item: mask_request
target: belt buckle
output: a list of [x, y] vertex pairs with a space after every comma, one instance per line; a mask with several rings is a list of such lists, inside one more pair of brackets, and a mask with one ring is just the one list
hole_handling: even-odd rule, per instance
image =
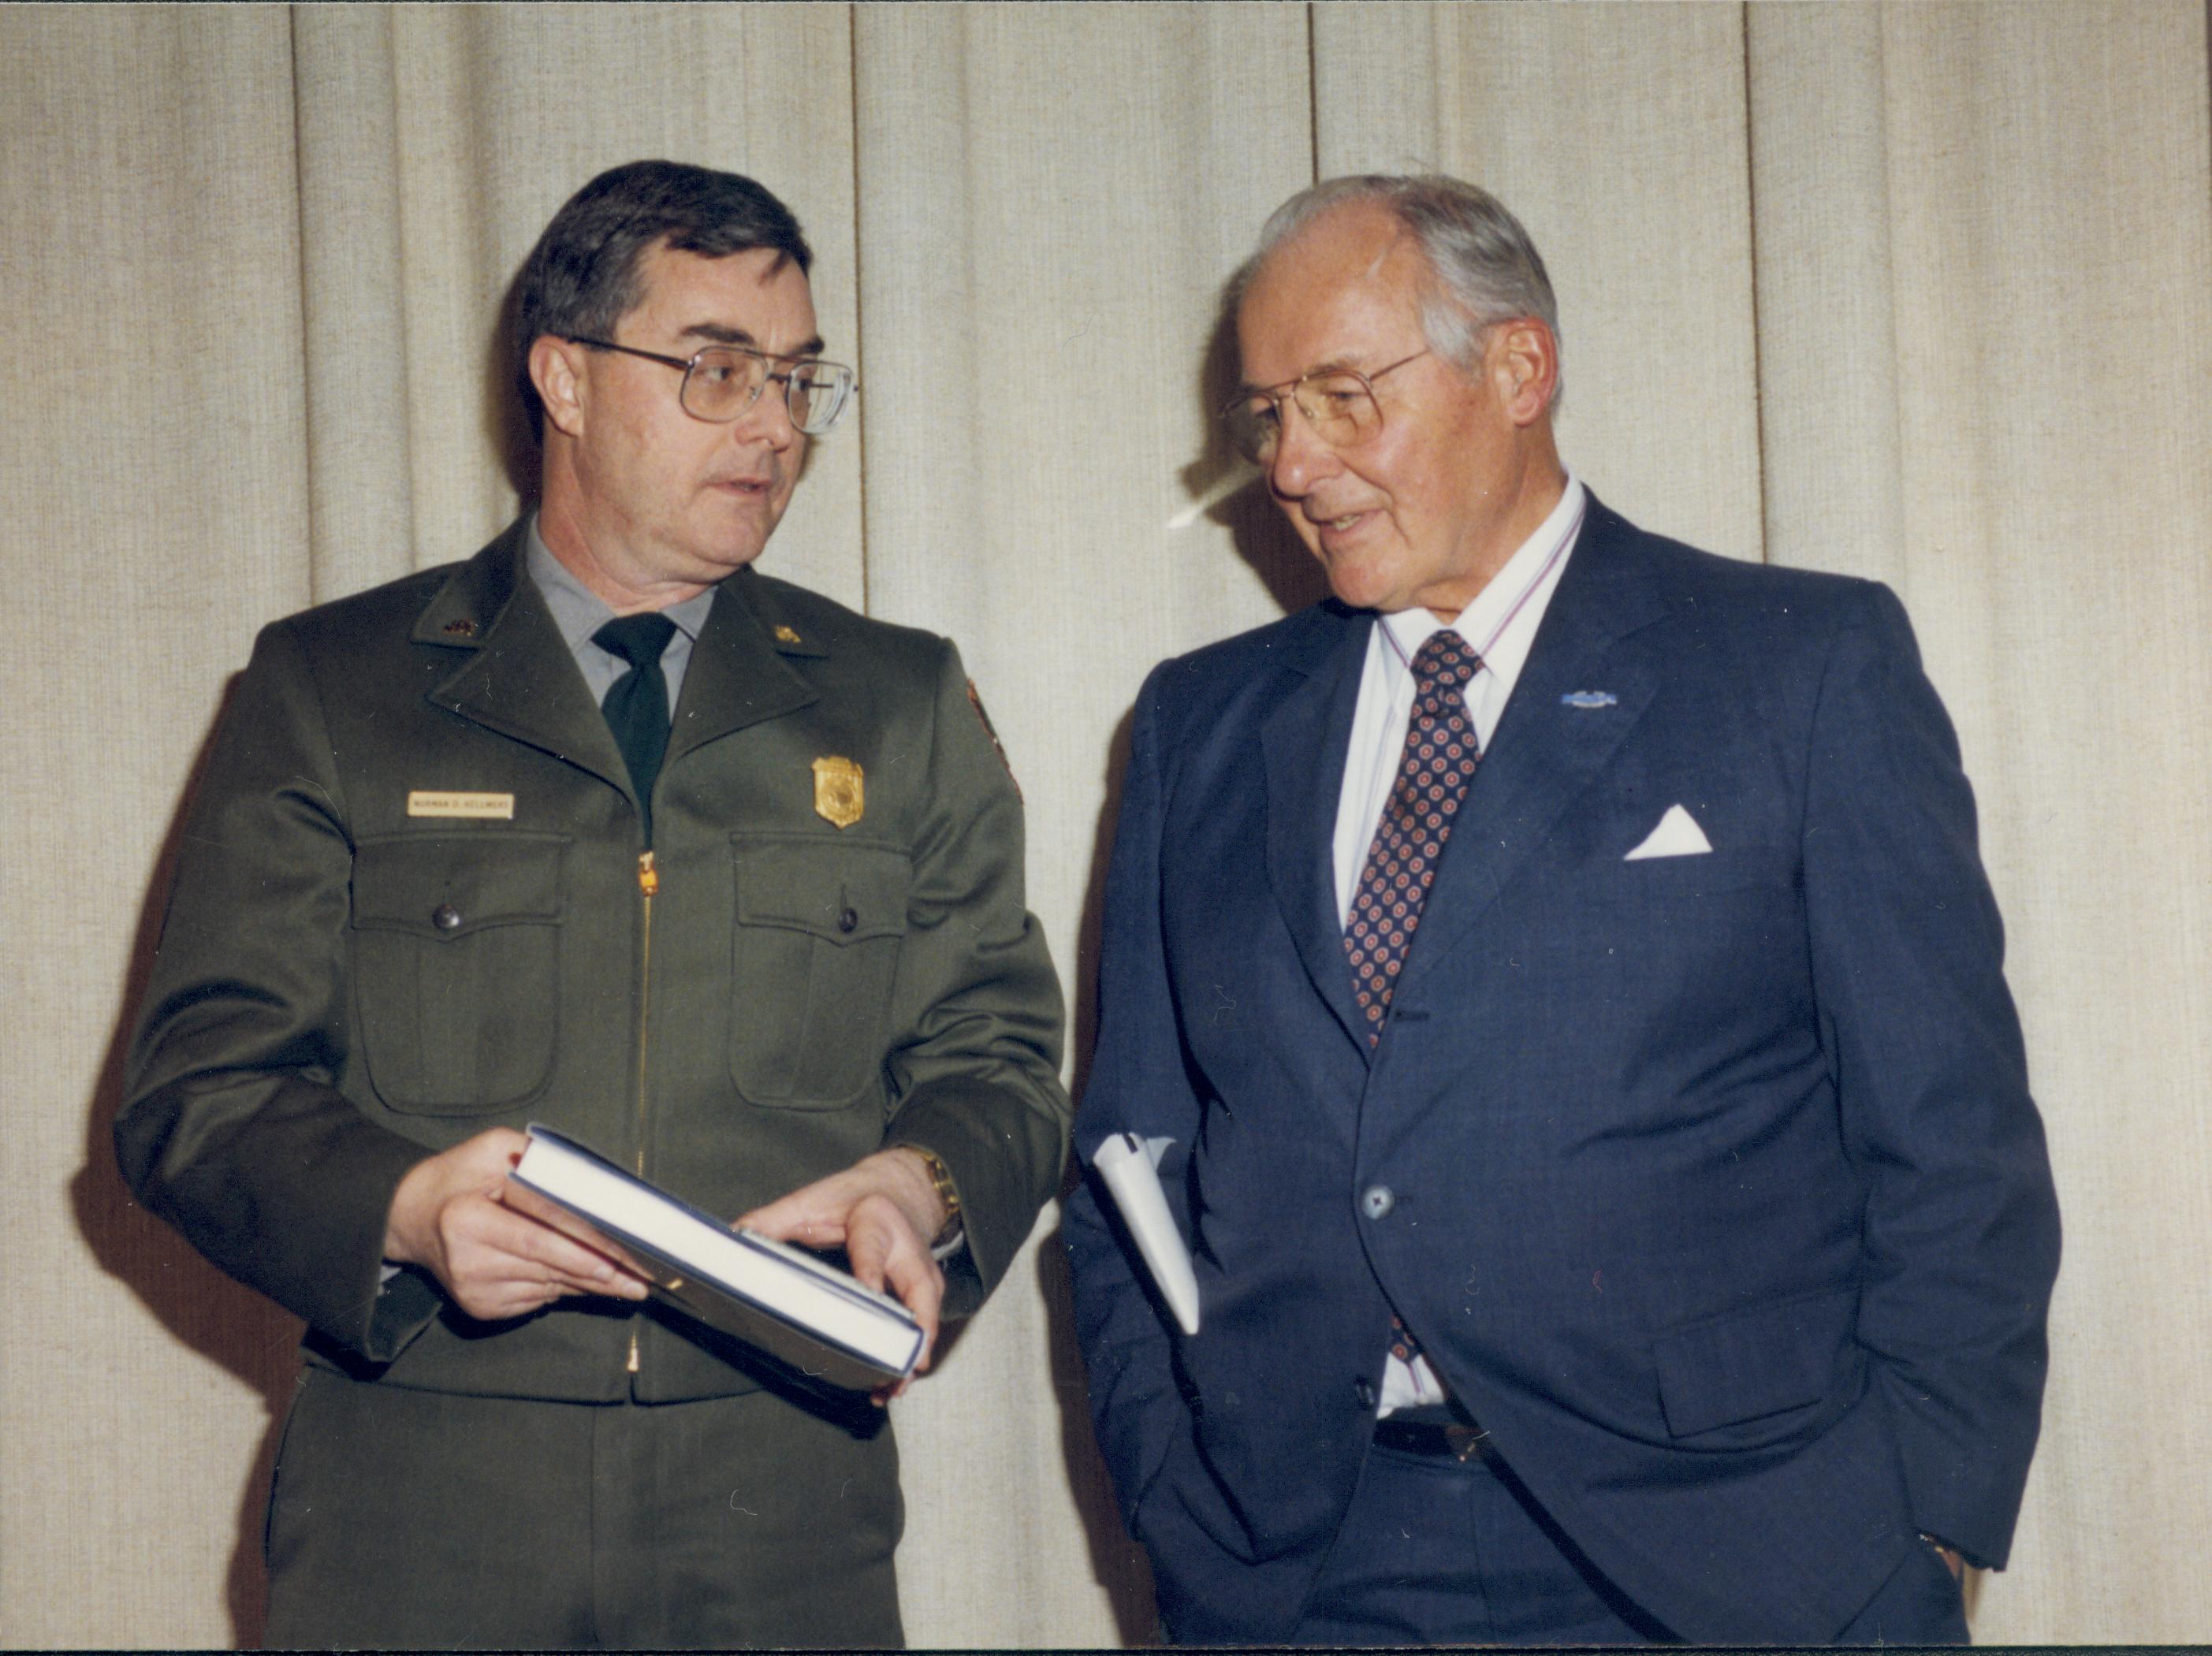
[[1489, 1435], [1487, 1431], [1476, 1426], [1451, 1423], [1442, 1428], [1447, 1446], [1455, 1460], [1462, 1464], [1479, 1459], [1486, 1453], [1485, 1443]]

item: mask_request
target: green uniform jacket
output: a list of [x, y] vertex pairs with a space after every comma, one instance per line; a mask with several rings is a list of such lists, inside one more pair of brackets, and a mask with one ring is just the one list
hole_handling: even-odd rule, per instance
[[[267, 627], [222, 720], [189, 822], [115, 1137], [131, 1187], [222, 1267], [307, 1320], [311, 1351], [356, 1374], [430, 1391], [581, 1401], [690, 1399], [752, 1390], [753, 1374], [678, 1317], [580, 1299], [508, 1325], [473, 1323], [412, 1269], [381, 1283], [384, 1222], [396, 1184], [414, 1162], [492, 1125], [556, 1125], [708, 1210], [733, 1216], [892, 1143], [924, 1145], [945, 1159], [962, 1198], [968, 1247], [948, 1265], [950, 1313], [971, 1311], [1005, 1270], [1060, 1176], [1069, 1106], [1058, 1078], [1063, 1004], [1041, 932], [1024, 906], [1021, 805], [947, 640], [874, 621], [749, 568], [724, 581], [691, 657], [654, 798], [653, 895], [647, 895], [641, 822], [624, 761], [525, 567], [520, 523], [466, 564], [427, 572]], [[817, 810], [817, 760], [850, 760], [861, 772], [860, 817], [842, 828]]]

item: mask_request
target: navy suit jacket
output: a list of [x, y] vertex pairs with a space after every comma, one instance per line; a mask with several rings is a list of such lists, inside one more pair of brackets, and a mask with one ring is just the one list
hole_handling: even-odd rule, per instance
[[[1609, 1578], [1679, 1635], [1703, 1641], [1820, 1641], [1843, 1629], [1926, 1530], [1991, 1567], [2003, 1562], [2038, 1427], [2058, 1216], [1956, 742], [1894, 596], [1871, 582], [1729, 561], [1644, 533], [1595, 502], [1450, 838], [1379, 1046], [1370, 1052], [1352, 1004], [1329, 848], [1371, 616], [1328, 604], [1159, 666], [1141, 692], [1107, 892], [1097, 1052], [1076, 1137], [1085, 1161], [1112, 1131], [1174, 1138], [1162, 1174], [1195, 1257], [1203, 1325], [1186, 1339], [1164, 1315], [1117, 1224], [1086, 1182], [1066, 1218], [1092, 1409], [1127, 1520], [1151, 1553], [1168, 1629], [1180, 1640], [1269, 1640], [1290, 1631], [1360, 1477], [1394, 1306], [1542, 1507]], [[1704, 828], [1711, 853], [1624, 860], [1676, 804]]]

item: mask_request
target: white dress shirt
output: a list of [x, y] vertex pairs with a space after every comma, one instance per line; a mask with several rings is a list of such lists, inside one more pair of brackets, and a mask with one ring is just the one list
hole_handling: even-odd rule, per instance
[[[1334, 838], [1335, 886], [1341, 918], [1347, 925], [1382, 813], [1401, 766], [1416, 690], [1411, 662], [1430, 635], [1449, 626], [1474, 647], [1482, 661], [1464, 693], [1480, 747], [1486, 754], [1582, 526], [1588, 495], [1572, 476], [1554, 509], [1463, 611], [1449, 623], [1423, 607], [1382, 616], [1371, 632], [1347, 751]], [[1446, 1394], [1424, 1357], [1409, 1363], [1389, 1357], [1377, 1414], [1444, 1402]]]

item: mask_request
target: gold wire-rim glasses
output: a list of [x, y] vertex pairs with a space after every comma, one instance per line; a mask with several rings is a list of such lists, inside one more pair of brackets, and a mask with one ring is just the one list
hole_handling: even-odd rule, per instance
[[1373, 390], [1374, 383], [1395, 370], [1432, 353], [1425, 348], [1370, 373], [1342, 366], [1322, 367], [1272, 386], [1244, 390], [1222, 406], [1218, 416], [1237, 451], [1255, 465], [1267, 466], [1280, 440], [1282, 402], [1291, 401], [1318, 439], [1333, 449], [1348, 449], [1370, 439], [1381, 430], [1384, 417]]
[[[730, 424], [750, 411], [770, 381], [782, 384], [787, 410], [796, 430], [811, 437], [823, 434], [837, 422], [858, 385], [851, 367], [823, 359], [780, 357], [741, 345], [720, 343], [706, 346], [687, 359], [583, 336], [562, 336], [571, 343], [628, 355], [679, 370], [685, 375], [678, 391], [679, 403], [689, 415], [707, 423]], [[702, 363], [711, 371], [724, 365], [714, 359], [725, 359], [729, 366], [748, 361], [750, 389], [739, 403], [719, 396], [714, 383], [700, 376]], [[817, 396], [823, 400], [820, 410], [813, 405]], [[775, 364], [788, 365], [777, 373]]]

